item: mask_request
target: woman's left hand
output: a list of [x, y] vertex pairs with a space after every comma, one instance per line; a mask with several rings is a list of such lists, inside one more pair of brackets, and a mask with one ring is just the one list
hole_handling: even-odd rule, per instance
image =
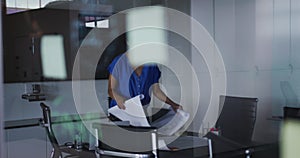
[[176, 113], [179, 108], [179, 110], [183, 110], [183, 107], [181, 105], [175, 104], [177, 105], [172, 105], [172, 106], [173, 109]]

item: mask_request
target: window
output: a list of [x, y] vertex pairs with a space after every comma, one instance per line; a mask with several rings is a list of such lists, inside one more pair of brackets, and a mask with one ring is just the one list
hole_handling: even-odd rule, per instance
[[48, 3], [55, 1], [58, 1], [56, 0], [6, 0], [7, 14], [11, 14], [28, 10], [32, 9], [36, 9], [45, 7]]
[[83, 14], [79, 15], [79, 41], [82, 42], [82, 41], [89, 32], [91, 30], [94, 28], [106, 29], [109, 28], [109, 22], [108, 17], [96, 15], [81, 15]]
[[85, 16], [81, 19], [84, 19], [85, 27], [96, 28], [109, 28], [109, 20], [103, 17], [99, 16]]

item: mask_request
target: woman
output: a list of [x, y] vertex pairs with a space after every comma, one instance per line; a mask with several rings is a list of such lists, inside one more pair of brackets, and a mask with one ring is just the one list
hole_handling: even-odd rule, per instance
[[108, 93], [112, 99], [110, 104], [110, 108], [116, 105], [121, 109], [125, 109], [124, 102], [129, 99], [138, 95], [141, 97], [141, 102], [143, 106], [149, 104], [151, 100], [151, 90], [154, 95], [160, 100], [168, 104], [172, 107], [175, 112], [177, 109], [181, 109], [183, 107], [173, 101], [168, 97], [166, 95], [160, 88], [159, 84], [159, 80], [161, 76], [161, 72], [156, 64], [146, 64], [136, 67], [132, 66], [129, 61], [127, 52], [123, 54], [118, 56], [117, 56], [108, 67], [109, 74]]

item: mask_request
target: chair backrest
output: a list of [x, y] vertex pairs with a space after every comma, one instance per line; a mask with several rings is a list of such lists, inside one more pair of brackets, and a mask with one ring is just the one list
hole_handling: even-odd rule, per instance
[[43, 114], [43, 119], [42, 124], [46, 131], [48, 138], [50, 141], [54, 149], [54, 152], [52, 157], [56, 158], [61, 157], [61, 153], [62, 154], [59, 148], [59, 145], [52, 128], [51, 115], [50, 107], [44, 104], [45, 103], [40, 103], [40, 106], [42, 110]]
[[300, 117], [300, 108], [292, 107], [284, 107], [284, 119], [289, 118], [299, 119]]
[[256, 118], [257, 105], [258, 99], [256, 98], [237, 97], [233, 96], [220, 96], [220, 107], [222, 107], [222, 110], [218, 119], [215, 127], [220, 129], [221, 135], [242, 145], [246, 145], [252, 142], [252, 136], [254, 129]]
[[[94, 123], [93, 126], [94, 129], [97, 129], [98, 133], [97, 133], [99, 141], [98, 148], [100, 154], [109, 156], [126, 157], [157, 157], [157, 134], [156, 128], [150, 127], [144, 127], [122, 126], [118, 126], [114, 124], [108, 124]], [[120, 128], [125, 129], [120, 131]]]

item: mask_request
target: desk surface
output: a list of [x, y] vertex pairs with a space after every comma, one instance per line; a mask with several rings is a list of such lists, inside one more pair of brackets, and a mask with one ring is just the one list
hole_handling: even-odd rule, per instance
[[[238, 147], [238, 148], [234, 145], [226, 143], [223, 142], [215, 139], [216, 140], [211, 140], [215, 143], [219, 144], [213, 147], [213, 151], [213, 157], [216, 158], [245, 158], [247, 154], [244, 152], [249, 151], [249, 155], [251, 155], [251, 158], [267, 158], [271, 157], [274, 158], [278, 158], [278, 145], [277, 143], [265, 144], [261, 144], [259, 143], [251, 146], [245, 147]], [[209, 158], [209, 155], [207, 153], [208, 148], [207, 146], [205, 147], [201, 147], [190, 149], [175, 151], [158, 151], [158, 157], [161, 158], [185, 158], [183, 157], [192, 158]], [[89, 151], [89, 153], [87, 152], [80, 154], [86, 158], [95, 158], [95, 151]], [[101, 158], [115, 158], [111, 156], [102, 156], [101, 154]], [[223, 148], [220, 148], [220, 144], [221, 146]]]
[[[219, 157], [223, 158], [230, 157], [245, 157], [248, 155], [258, 155], [255, 157], [270, 157], [274, 158], [278, 157], [278, 144], [276, 143], [264, 143], [252, 142], [248, 145], [242, 145], [221, 136], [216, 135], [212, 133], [208, 133], [205, 137], [211, 139], [212, 143], [212, 147], [213, 157]], [[193, 158], [191, 157], [200, 158], [209, 157], [209, 150], [208, 146], [200, 146], [198, 147], [181, 150], [175, 151], [166, 151], [160, 150], [159, 149], [158, 154], [160, 158], [180, 158], [184, 157]], [[100, 124], [96, 123], [92, 126], [97, 129]], [[194, 143], [193, 141], [190, 143]], [[262, 155], [264, 156], [259, 156]]]
[[[265, 144], [263, 145], [254, 146], [247, 148], [243, 148], [233, 149], [224, 151], [217, 151], [220, 149], [215, 149], [213, 153], [213, 157], [216, 158], [245, 158], [246, 156], [245, 151], [249, 149], [249, 155], [251, 155], [251, 158], [267, 158], [271, 157], [274, 158], [278, 158], [278, 145], [276, 144]], [[207, 153], [208, 148], [206, 147], [201, 147], [197, 148], [189, 149], [177, 151], [158, 151], [158, 157], [161, 158], [185, 158], [183, 157], [192, 158], [209, 158], [209, 156]], [[113, 158], [110, 156], [100, 156], [103, 158]], [[226, 143], [222, 145], [226, 146]]]
[[[278, 153], [278, 144], [276, 143], [258, 143], [256, 142], [246, 146], [245, 145], [241, 145], [219, 136], [209, 133], [209, 134], [205, 136], [209, 138], [212, 140], [213, 148], [213, 157], [227, 158], [232, 157], [246, 157], [247, 155], [251, 155], [251, 157], [262, 158], [268, 157], [277, 158], [279, 154]], [[158, 153], [159, 158], [181, 158], [185, 157], [192, 158], [205, 158], [209, 157], [208, 146], [203, 146], [199, 147], [187, 149], [175, 151], [167, 151], [159, 150]], [[105, 156], [105, 157], [110, 158], [109, 156]]]
[[253, 142], [248, 145], [242, 145], [232, 141], [220, 136], [218, 136], [212, 133], [209, 133], [205, 136], [212, 140], [213, 150], [214, 157], [220, 157], [224, 158], [229, 157], [244, 157], [247, 155], [251, 155], [251, 157], [259, 157], [263, 158], [268, 157], [277, 158], [279, 154], [278, 153], [278, 142], [270, 143]]
[[[279, 157], [278, 150], [278, 143], [255, 143], [248, 146], [242, 146], [233, 142], [228, 141], [220, 137], [213, 134], [206, 135], [212, 140], [213, 146], [213, 158], [218, 157], [222, 158], [231, 157], [245, 157], [245, 152], [247, 149], [250, 153], [252, 158], [255, 157], [261, 158], [270, 157], [275, 158]], [[192, 157], [199, 158], [209, 157], [208, 152], [208, 146], [203, 146], [205, 147], [200, 147], [191, 149], [187, 149], [178, 151], [158, 151], [159, 157], [162, 158], [181, 158], [185, 157], [192, 158]], [[33, 126], [39, 126], [38, 122], [39, 118], [33, 119], [21, 120], [5, 122], [6, 124], [6, 129]], [[95, 158], [95, 151], [88, 151], [82, 153], [88, 158], [90, 157]], [[74, 115], [69, 121], [79, 121], [80, 119], [78, 115], [76, 116]], [[53, 121], [56, 123], [63, 123], [59, 117], [54, 117]], [[98, 115], [93, 115], [96, 117], [89, 117], [89, 119], [93, 119], [93, 118], [97, 119], [102, 118]]]

